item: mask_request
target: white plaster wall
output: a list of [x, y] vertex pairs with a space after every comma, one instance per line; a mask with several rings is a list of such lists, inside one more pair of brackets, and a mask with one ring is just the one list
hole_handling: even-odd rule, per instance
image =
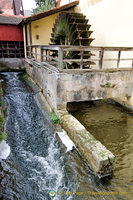
[[74, 0], [61, 0], [60, 6], [67, 4], [73, 1]]
[[94, 42], [92, 43], [93, 45], [106, 46], [128, 46], [132, 47], [133, 45], [133, 0], [80, 0], [80, 4], [77, 8], [89, 19], [89, 23], [93, 26], [91, 28], [94, 32], [92, 36], [94, 38], [95, 38]]

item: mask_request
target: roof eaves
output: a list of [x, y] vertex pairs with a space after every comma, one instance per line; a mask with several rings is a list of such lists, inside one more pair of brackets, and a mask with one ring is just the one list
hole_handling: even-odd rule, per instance
[[21, 23], [24, 18], [24, 17], [21, 16], [11, 15], [0, 14], [0, 24], [4, 24], [17, 25], [21, 24]]
[[71, 8], [74, 7], [79, 4], [79, 1], [77, 0], [68, 4], [66, 4], [58, 8], [54, 8], [40, 13], [38, 14], [33, 15], [29, 17], [25, 18], [23, 22], [26, 23], [27, 23], [40, 19], [44, 17], [51, 16], [49, 15], [56, 14], [57, 13]]

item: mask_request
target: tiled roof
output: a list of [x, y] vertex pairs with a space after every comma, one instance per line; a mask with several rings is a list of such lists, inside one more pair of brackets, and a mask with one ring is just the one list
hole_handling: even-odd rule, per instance
[[17, 25], [21, 23], [23, 19], [23, 17], [17, 16], [7, 15], [1, 14], [0, 17], [0, 24], [8, 24]]

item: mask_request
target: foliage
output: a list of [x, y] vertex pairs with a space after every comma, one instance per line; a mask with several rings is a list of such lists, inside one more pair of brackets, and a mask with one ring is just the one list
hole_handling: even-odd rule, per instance
[[35, 0], [37, 7], [38, 8], [33, 9], [33, 13], [35, 14], [48, 10], [53, 8], [57, 6], [57, 1], [55, 0]]
[[0, 14], [4, 13], [3, 12], [1, 8], [0, 9]]
[[2, 129], [5, 121], [5, 118], [4, 117], [0, 117], [0, 131]]
[[110, 88], [111, 87], [111, 83], [107, 82], [106, 81], [105, 86], [106, 88]]
[[71, 34], [69, 24], [67, 18], [64, 16], [62, 16], [59, 21], [56, 27], [56, 28], [53, 39], [54, 39], [54, 43], [60, 45], [70, 45], [71, 41], [70, 42], [71, 38]]
[[56, 123], [61, 124], [61, 122], [59, 118], [56, 114], [53, 108], [50, 114], [50, 119], [52, 122], [58, 124]]
[[0, 141], [1, 143], [4, 139], [5, 141], [7, 137], [7, 133], [5, 131], [1, 134], [0, 135]]
[[101, 152], [100, 151], [99, 156], [104, 157], [105, 156], [105, 152]]
[[3, 94], [3, 91], [1, 87], [0, 90], [0, 98]]
[[28, 76], [27, 72], [26, 74], [25, 72], [21, 77], [25, 80], [27, 80]]

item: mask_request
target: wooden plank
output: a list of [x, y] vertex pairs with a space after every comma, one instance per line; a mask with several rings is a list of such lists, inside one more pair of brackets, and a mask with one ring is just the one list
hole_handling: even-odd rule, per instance
[[118, 51], [118, 57], [117, 64], [117, 68], [119, 68], [120, 59], [121, 53], [121, 51]]
[[25, 24], [25, 35], [26, 43], [26, 47], [28, 45], [28, 41], [27, 32], [27, 24]]
[[63, 70], [63, 52], [61, 48], [59, 48], [58, 53], [58, 61], [59, 59], [58, 66], [58, 70], [61, 71]]
[[132, 62], [132, 66], [131, 66], [133, 69], [133, 59]]
[[41, 46], [40, 48], [41, 60], [41, 62], [45, 61], [43, 59], [44, 54], [43, 56], [44, 51]]
[[60, 47], [63, 51], [69, 51], [67, 50], [72, 51], [89, 51], [91, 50], [96, 51], [100, 51], [102, 47], [103, 48], [104, 48], [104, 51], [133, 51], [133, 47], [105, 47], [101, 46], [101, 47], [99, 46], [100, 47], [96, 46], [73, 46], [57, 45], [33, 45], [33, 47], [41, 47], [45, 49], [54, 50], [59, 50]]
[[30, 47], [32, 44], [32, 34], [31, 23], [29, 23], [29, 33], [30, 43]]
[[84, 51], [81, 51], [81, 56], [80, 69], [84, 68], [83, 67], [83, 57]]
[[49, 51], [48, 49], [46, 58], [49, 63], [50, 63], [51, 60], [50, 55], [50, 49]]
[[103, 61], [104, 52], [104, 48], [100, 48], [102, 49], [99, 51], [99, 61], [98, 68], [101, 69], [102, 69]]
[[[63, 59], [64, 62], [81, 62], [81, 59]], [[84, 62], [93, 61], [91, 62], [95, 61], [99, 61], [99, 59], [93, 59], [89, 58], [87, 59], [83, 59]], [[116, 58], [116, 60], [117, 60], [117, 59]]]
[[37, 61], [37, 56], [40, 54], [37, 54], [37, 48], [35, 48], [35, 58]]

